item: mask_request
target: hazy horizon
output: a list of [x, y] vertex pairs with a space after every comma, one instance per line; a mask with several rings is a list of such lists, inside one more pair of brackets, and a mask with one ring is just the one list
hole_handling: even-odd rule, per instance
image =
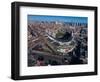
[[57, 16], [43, 15], [28, 15], [28, 21], [49, 21], [50, 22], [54, 21], [67, 22], [80, 23], [88, 23], [88, 17], [81, 17], [67, 16]]

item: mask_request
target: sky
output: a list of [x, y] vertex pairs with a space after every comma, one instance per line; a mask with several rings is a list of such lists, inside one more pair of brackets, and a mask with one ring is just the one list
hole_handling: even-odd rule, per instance
[[57, 16], [43, 15], [28, 15], [28, 21], [55, 21], [68, 22], [81, 23], [87, 23], [88, 21], [88, 17], [80, 17], [76, 16], [78, 17], [74, 16], [76, 17], [72, 16]]

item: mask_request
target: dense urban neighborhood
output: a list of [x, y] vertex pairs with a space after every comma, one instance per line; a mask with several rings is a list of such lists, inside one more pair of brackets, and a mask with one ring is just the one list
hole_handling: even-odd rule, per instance
[[87, 64], [88, 62], [88, 44], [87, 46], [88, 38], [87, 36], [88, 32], [88, 28], [87, 23], [84, 23], [64, 22], [57, 20], [59, 21], [29, 21], [28, 24], [28, 66], [46, 66], [51, 65], [49, 66], [58, 65], [72, 65], [83, 64]]

